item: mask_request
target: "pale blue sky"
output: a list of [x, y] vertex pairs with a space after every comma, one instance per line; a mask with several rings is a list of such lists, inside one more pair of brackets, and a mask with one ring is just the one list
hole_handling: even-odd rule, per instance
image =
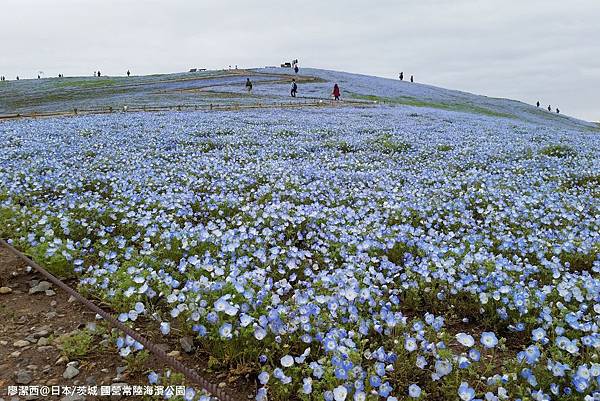
[[0, 74], [12, 79], [18, 74], [22, 77], [33, 77], [41, 70], [46, 75], [91, 75], [97, 68], [106, 74], [122, 74], [128, 69], [137, 74], [184, 71], [191, 67], [220, 68], [236, 64], [242, 67], [273, 65], [297, 57], [302, 65], [397, 78], [399, 71], [415, 75], [417, 81], [492, 96], [512, 98], [532, 103], [539, 99], [545, 105], [559, 106], [565, 113], [589, 120], [600, 120], [600, 1], [594, 0], [506, 0], [502, 1], [480, 0], [359, 1], [353, 0], [254, 1], [250, 0], [1, 0], [1, 31]]

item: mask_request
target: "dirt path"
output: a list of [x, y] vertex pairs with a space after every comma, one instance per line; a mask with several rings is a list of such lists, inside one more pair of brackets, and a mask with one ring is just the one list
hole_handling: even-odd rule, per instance
[[[35, 400], [87, 401], [94, 400], [149, 400], [141, 396], [110, 396], [76, 395], [72, 396], [12, 395], [8, 391], [19, 387], [44, 386], [58, 388], [94, 387], [99, 391], [102, 386], [148, 386], [147, 374], [151, 371], [160, 372], [167, 368], [158, 360], [150, 356], [146, 360], [124, 359], [118, 353], [114, 342], [119, 333], [113, 332], [100, 320], [61, 290], [48, 285], [7, 249], [0, 245], [0, 326], [0, 401]], [[208, 372], [206, 364], [207, 357], [195, 347], [193, 352], [186, 354], [176, 339], [166, 340], [152, 329], [151, 322], [140, 321], [137, 326], [139, 331], [184, 363], [229, 390], [241, 400], [251, 397], [256, 388], [250, 375], [240, 376], [233, 375], [229, 372]], [[164, 383], [171, 385], [178, 385], [183, 383]]]

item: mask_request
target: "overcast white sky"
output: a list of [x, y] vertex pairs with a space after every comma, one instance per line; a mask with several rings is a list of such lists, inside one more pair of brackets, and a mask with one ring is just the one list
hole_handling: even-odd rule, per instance
[[22, 77], [32, 77], [42, 70], [45, 76], [66, 75], [90, 75], [99, 68], [104, 74], [122, 74], [129, 68], [134, 74], [185, 71], [191, 67], [220, 68], [236, 64], [241, 67], [274, 65], [296, 57], [302, 65], [396, 78], [401, 69], [407, 75], [414, 74], [417, 81], [492, 96], [512, 98], [532, 103], [539, 99], [544, 105], [559, 106], [563, 112], [589, 120], [600, 121], [600, 1], [594, 0], [299, 0], [0, 0], [0, 74], [12, 80], [18, 74]]

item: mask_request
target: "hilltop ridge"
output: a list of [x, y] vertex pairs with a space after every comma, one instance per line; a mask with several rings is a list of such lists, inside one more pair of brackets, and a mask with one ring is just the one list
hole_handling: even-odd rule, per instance
[[[125, 107], [163, 107], [223, 105], [249, 105], [276, 106], [281, 103], [329, 100], [333, 83], [338, 83], [342, 90], [342, 99], [373, 105], [382, 104], [411, 107], [440, 109], [483, 116], [514, 119], [536, 124], [558, 126], [567, 129], [598, 129], [598, 124], [584, 121], [564, 115], [560, 115], [514, 100], [489, 97], [417, 83], [351, 73], [303, 67], [298, 74], [287, 68], [258, 68], [246, 70], [217, 70], [196, 72], [125, 77], [79, 77], [49, 78], [34, 80], [7, 81], [0, 84], [0, 115], [53, 112], [70, 112], [76, 109], [106, 109], [119, 110]], [[289, 86], [292, 78], [298, 79], [299, 91], [297, 99], [290, 99]], [[254, 85], [251, 93], [247, 92], [244, 85], [246, 78], [250, 78]]]

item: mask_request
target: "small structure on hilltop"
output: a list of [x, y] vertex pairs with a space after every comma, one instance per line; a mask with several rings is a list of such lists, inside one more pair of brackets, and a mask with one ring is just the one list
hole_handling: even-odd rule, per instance
[[296, 69], [296, 68], [298, 65], [298, 59], [296, 59], [289, 62], [285, 62], [281, 64], [281, 68], [292, 68]]

